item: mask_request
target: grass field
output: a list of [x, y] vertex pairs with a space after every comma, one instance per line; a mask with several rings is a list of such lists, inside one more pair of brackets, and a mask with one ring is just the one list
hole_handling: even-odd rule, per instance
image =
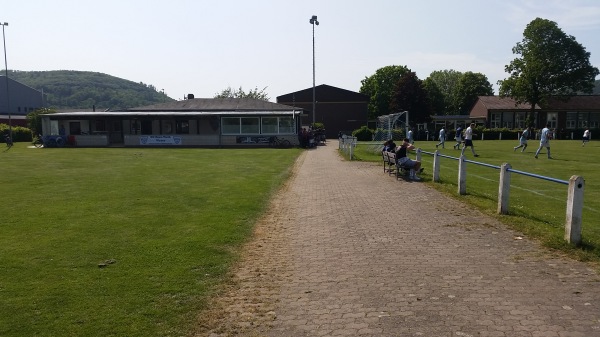
[[[568, 252], [582, 260], [600, 261], [600, 142], [592, 141], [582, 148], [581, 141], [553, 140], [551, 146], [552, 161], [548, 159], [544, 148], [537, 159], [533, 158], [540, 141], [530, 140], [528, 149], [523, 154], [519, 148], [515, 153], [512, 148], [518, 144], [517, 140], [487, 141], [474, 141], [475, 150], [480, 157], [474, 158], [468, 147], [465, 152], [467, 159], [498, 166], [508, 162], [514, 169], [568, 181], [571, 176], [578, 175], [585, 178], [582, 237], [584, 242], [580, 248], [571, 247], [563, 240], [566, 215], [567, 185], [560, 184], [513, 173], [511, 178], [510, 215], [497, 217], [504, 222], [530, 236], [538, 239], [547, 246]], [[458, 196], [458, 160], [441, 157], [441, 184], [427, 183], [432, 186], [464, 201], [494, 216], [497, 208], [499, 170], [473, 164], [467, 164], [467, 196]], [[355, 151], [356, 159], [365, 161], [382, 162], [380, 153], [373, 151], [374, 146], [370, 143], [359, 143]], [[432, 155], [422, 154], [423, 167], [426, 169], [422, 176], [425, 181], [431, 181]], [[460, 151], [452, 148], [455, 142], [447, 142], [444, 149], [439, 149], [442, 154], [456, 157], [460, 157]], [[427, 152], [435, 152], [437, 142], [423, 142], [415, 142], [416, 146]]]
[[241, 245], [248, 237], [256, 220], [262, 213], [271, 195], [287, 177], [291, 166], [300, 149], [89, 149], [80, 148], [46, 149], [27, 148], [29, 144], [17, 143], [10, 150], [0, 149], [0, 262], [0, 336], [187, 336], [193, 331], [197, 316], [224, 278]]

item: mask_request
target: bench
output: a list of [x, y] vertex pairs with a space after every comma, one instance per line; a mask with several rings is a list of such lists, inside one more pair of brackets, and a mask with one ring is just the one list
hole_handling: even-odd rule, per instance
[[384, 168], [384, 173], [388, 172], [391, 176], [391, 173], [395, 171], [396, 162], [396, 158], [395, 153], [392, 152], [382, 151], [382, 155]]
[[398, 164], [396, 160], [396, 155], [394, 152], [390, 152], [382, 151], [382, 155], [384, 167], [384, 173], [386, 172], [390, 175], [395, 174], [397, 179], [398, 178], [409, 174], [410, 168]]

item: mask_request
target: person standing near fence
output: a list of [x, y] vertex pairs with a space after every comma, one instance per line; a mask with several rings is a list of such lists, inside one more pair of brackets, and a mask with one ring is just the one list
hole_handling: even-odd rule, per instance
[[471, 149], [472, 153], [474, 157], [478, 157], [479, 155], [475, 153], [473, 142], [473, 130], [475, 126], [475, 123], [471, 123], [469, 127], [465, 130], [465, 137], [464, 144], [461, 151], [461, 156], [464, 155], [465, 150], [468, 145]]
[[442, 148], [445, 148], [445, 136], [446, 136], [445, 132], [445, 128], [443, 127], [442, 127], [439, 132], [439, 143], [435, 145], [437, 149], [439, 145], [442, 145]]
[[545, 125], [547, 126], [542, 129], [540, 140], [540, 145], [535, 154], [535, 158], [537, 159], [540, 152], [543, 147], [546, 147], [547, 151], [547, 155], [548, 159], [553, 159], [551, 156], [550, 147], [550, 143], [549, 143], [551, 135], [550, 136], [550, 131], [549, 126], [550, 128], [550, 124], [549, 122]]
[[590, 137], [590, 133], [589, 129], [586, 129], [584, 132], [582, 140], [582, 146], [585, 146], [585, 142], [586, 143], [589, 141]]
[[462, 129], [461, 127], [457, 127], [455, 136], [456, 144], [452, 147], [455, 149], [460, 149], [460, 147], [463, 141], [462, 133]]
[[527, 129], [524, 129], [520, 137], [520, 145], [514, 147], [514, 152], [517, 149], [522, 147], [523, 148], [520, 152], [524, 152], [527, 147], [527, 141], [530, 135], [530, 128], [525, 128]]
[[414, 137], [413, 133], [412, 128], [409, 128], [408, 130], [407, 137], [409, 141], [410, 144], [414, 144]]

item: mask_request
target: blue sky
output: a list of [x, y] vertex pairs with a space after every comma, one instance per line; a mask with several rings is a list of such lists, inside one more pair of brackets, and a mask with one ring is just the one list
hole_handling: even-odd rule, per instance
[[317, 14], [320, 25], [315, 27], [316, 84], [326, 84], [358, 92], [362, 80], [385, 65], [406, 65], [423, 80], [433, 71], [449, 69], [484, 73], [497, 91], [496, 82], [507, 77], [503, 67], [513, 59], [512, 49], [521, 39], [526, 25], [537, 17], [555, 21], [566, 34], [571, 35], [591, 53], [591, 63], [600, 69], [600, 0], [378, 0], [368, 1], [346, 0], [228, 0], [174, 0], [168, 1], [146, 0], [54, 0], [0, 0], [0, 21], [10, 23], [5, 27], [8, 69], [21, 71], [74, 70], [99, 72], [129, 80], [153, 85], [174, 99], [182, 99], [188, 92], [198, 97], [211, 97], [229, 86], [246, 90], [265, 88], [272, 102], [280, 95], [312, 87], [312, 26], [308, 19]]

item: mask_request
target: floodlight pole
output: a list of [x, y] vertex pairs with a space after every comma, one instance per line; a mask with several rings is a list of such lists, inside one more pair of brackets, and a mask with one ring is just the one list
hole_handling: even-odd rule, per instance
[[0, 23], [1, 26], [2, 24], [3, 40], [4, 51], [5, 67], [6, 92], [7, 108], [7, 109], [9, 121], [9, 136], [12, 141], [12, 125], [10, 108], [9, 85], [8, 77], [7, 56], [6, 50], [5, 33], [5, 26], [9, 26], [7, 22], [3, 22], [5, 23]]
[[315, 80], [315, 33], [314, 35], [315, 29], [315, 24], [319, 26], [319, 22], [317, 20], [317, 16], [313, 15], [309, 21], [312, 25], [313, 29], [312, 37], [313, 49], [313, 91], [312, 112], [312, 126], [314, 129], [315, 121], [316, 101]]

